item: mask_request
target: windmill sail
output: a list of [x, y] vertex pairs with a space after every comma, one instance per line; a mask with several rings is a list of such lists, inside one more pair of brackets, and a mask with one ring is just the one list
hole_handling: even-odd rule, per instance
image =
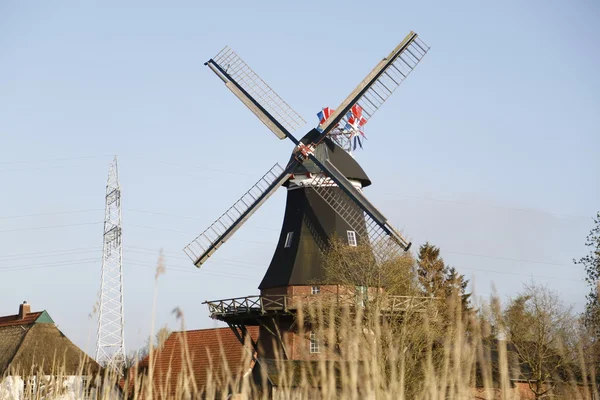
[[[341, 217], [360, 235], [369, 239], [373, 248], [388, 252], [393, 249], [394, 243], [406, 252], [412, 244], [407, 240], [390, 225], [384, 215], [357, 189], [351, 183], [330, 161], [326, 160], [322, 163], [315, 158], [311, 157], [324, 173], [316, 176], [311, 183], [313, 190], [329, 204], [337, 214]], [[343, 191], [332, 190], [334, 183]], [[360, 208], [351, 207], [354, 203]]]
[[193, 241], [184, 248], [184, 252], [190, 257], [198, 268], [227, 240], [240, 228], [243, 224], [289, 177], [291, 171], [295, 165], [294, 163], [290, 164], [285, 170], [277, 163], [255, 184], [218, 219]]
[[[319, 126], [320, 130], [326, 135], [341, 122], [344, 126], [348, 121], [348, 112], [356, 103], [361, 107], [367, 120], [372, 116], [391, 95], [394, 91], [417, 65], [425, 55], [430, 48], [419, 39], [416, 33], [410, 32], [402, 42], [368, 74], [365, 78], [356, 88], [341, 104], [332, 116]], [[342, 148], [348, 148], [347, 144], [339, 143]]]
[[[364, 125], [390, 96], [426, 54], [430, 48], [412, 31], [387, 57], [383, 59], [343, 102], [332, 115], [298, 141], [292, 133], [305, 124], [304, 120], [284, 101], [233, 51], [226, 47], [206, 64], [245, 105], [280, 139], [288, 138], [298, 145], [295, 151], [295, 160], [289, 163], [285, 170], [277, 164], [213, 224], [187, 246], [184, 250], [199, 268], [285, 181], [299, 163], [314, 162], [320, 171], [309, 185], [322, 198], [359, 234], [369, 239], [373, 248], [388, 252], [397, 249], [408, 250], [411, 244], [389, 224], [387, 220], [346, 177], [328, 160], [318, 160], [313, 151], [327, 135], [345, 150], [350, 147], [342, 141], [350, 139], [346, 135], [329, 136], [336, 127], [347, 125], [354, 127]], [[349, 113], [355, 105], [357, 112]], [[337, 186], [342, 190], [330, 190]], [[353, 122], [352, 117], [358, 120]]]
[[261, 79], [239, 56], [226, 46], [224, 49], [206, 63], [225, 83], [228, 88], [280, 139], [284, 139], [300, 127], [306, 124], [303, 118], [296, 112]]

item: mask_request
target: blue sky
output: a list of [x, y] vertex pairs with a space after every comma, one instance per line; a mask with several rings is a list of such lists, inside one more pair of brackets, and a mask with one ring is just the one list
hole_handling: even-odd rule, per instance
[[430, 53], [368, 124], [366, 149], [356, 155], [374, 183], [365, 193], [417, 246], [428, 241], [440, 246], [445, 260], [470, 278], [481, 296], [496, 290], [503, 298], [516, 294], [524, 281], [543, 281], [581, 311], [586, 291], [583, 271], [570, 261], [585, 254], [584, 239], [592, 226], [591, 217], [600, 207], [600, 129], [600, 27], [600, 7], [594, 1], [416, 2], [178, 2], [169, 6], [155, 2], [51, 3], [2, 2], [0, 12], [0, 315], [16, 313], [18, 303], [28, 299], [34, 309], [47, 309], [66, 335], [93, 354], [96, 321], [90, 317], [99, 287], [104, 193], [108, 166], [114, 154], [119, 156], [124, 213], [126, 339], [128, 350], [140, 346], [150, 331], [155, 265], [159, 249], [164, 249], [168, 272], [159, 278], [156, 324], [179, 328], [171, 310], [178, 306], [184, 311], [186, 328], [212, 327], [202, 300], [254, 295], [273, 253], [283, 214], [285, 192], [281, 190], [199, 271], [180, 250], [216, 218], [276, 162], [286, 161], [293, 146], [287, 141], [278, 141], [202, 64], [228, 44], [309, 122], [305, 130], [317, 123], [315, 114], [322, 106], [337, 106], [373, 66], [412, 29], [431, 47]]

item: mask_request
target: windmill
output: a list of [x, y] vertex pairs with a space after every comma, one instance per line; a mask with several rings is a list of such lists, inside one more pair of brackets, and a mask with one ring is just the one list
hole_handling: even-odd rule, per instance
[[[290, 159], [284, 168], [277, 163], [219, 218], [183, 250], [198, 268], [206, 262], [250, 217], [279, 187], [287, 187], [287, 204], [280, 238], [271, 263], [259, 287], [262, 295], [208, 302], [211, 317], [227, 322], [242, 342], [247, 338], [246, 325], [260, 325], [263, 330], [279, 337], [280, 348], [287, 359], [297, 358], [295, 350], [287, 348], [283, 336], [289, 335], [293, 325], [295, 293], [317, 294], [327, 286], [320, 256], [333, 236], [347, 238], [350, 246], [360, 243], [369, 244], [376, 257], [385, 257], [392, 253], [407, 251], [411, 245], [388, 221], [384, 215], [363, 195], [362, 188], [371, 183], [367, 175], [349, 152], [358, 129], [374, 114], [423, 58], [430, 48], [411, 31], [394, 50], [377, 65], [336, 109], [324, 109], [320, 116], [319, 125], [298, 139], [292, 134], [299, 128], [305, 125], [305, 121], [262, 80], [237, 54], [227, 47], [205, 63], [246, 106], [280, 139], [290, 139], [295, 145]], [[265, 342], [261, 344], [264, 351], [263, 357], [272, 357], [273, 352], [265, 349], [269, 345]]]

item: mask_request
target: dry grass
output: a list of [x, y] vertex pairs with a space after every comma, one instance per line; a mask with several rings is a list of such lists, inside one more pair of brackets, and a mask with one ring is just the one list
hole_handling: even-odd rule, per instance
[[[0, 387], [0, 400], [18, 397], [29, 400], [54, 399], [199, 399], [390, 399], [448, 400], [463, 399], [527, 399], [535, 398], [513, 379], [519, 366], [505, 341], [489, 340], [501, 324], [502, 312], [498, 299], [474, 306], [478, 311], [463, 315], [461, 301], [436, 300], [425, 310], [405, 310], [401, 313], [386, 314], [383, 309], [385, 293], [378, 290], [369, 294], [369, 301], [342, 307], [337, 303], [310, 301], [298, 309], [296, 324], [299, 337], [305, 336], [307, 328], [317, 333], [322, 346], [317, 358], [306, 349], [305, 359], [313, 362], [289, 363], [278, 351], [272, 361], [262, 360], [258, 351], [258, 364], [253, 363], [254, 352], [238, 348], [234, 351], [244, 351], [245, 357], [241, 365], [224, 365], [214, 368], [226, 358], [223, 353], [231, 350], [222, 347], [219, 354], [212, 354], [211, 363], [200, 367], [208, 371], [208, 383], [201, 385], [195, 380], [193, 357], [185, 337], [181, 347], [181, 365], [170, 364], [167, 372], [156, 369], [157, 351], [151, 344], [144, 368], [140, 370], [136, 364], [123, 375], [107, 370], [94, 377], [81, 366], [77, 376], [67, 375], [55, 356], [50, 377], [33, 366], [21, 381], [13, 382], [13, 392], [6, 391], [12, 377], [5, 377]], [[554, 379], [561, 381], [544, 399], [599, 399], [594, 371], [599, 362], [591, 357], [589, 335], [582, 331], [573, 339], [570, 347], [559, 346], [554, 354], [560, 356], [564, 365]], [[352, 277], [351, 281], [339, 283], [353, 288], [354, 280], [376, 279], [371, 286], [378, 286], [382, 274], [373, 275], [367, 270], [352, 270], [363, 275], [337, 274]], [[415, 294], [413, 281], [396, 285], [391, 270], [388, 289]], [[161, 256], [157, 269], [156, 280], [165, 270]], [[403, 271], [407, 270], [407, 259], [401, 258], [398, 262]], [[336, 264], [356, 264], [355, 256], [348, 261]], [[153, 307], [156, 307], [157, 292], [155, 287]], [[178, 318], [183, 319], [182, 313], [178, 309]], [[368, 261], [358, 259], [361, 265]], [[252, 372], [247, 368], [254, 364]]]
[[[490, 362], [490, 348], [485, 341], [490, 328], [487, 318], [464, 318], [458, 312], [442, 336], [429, 327], [435, 325], [435, 317], [427, 314], [418, 316], [421, 337], [415, 338], [415, 333], [400, 332], [385, 318], [380, 317], [376, 309], [347, 307], [343, 310], [325, 307], [313, 302], [298, 314], [298, 325], [316, 327], [322, 339], [323, 347], [319, 360], [307, 368], [294, 369], [284, 362], [276, 362], [279, 372], [275, 377], [276, 395], [277, 399], [465, 399], [522, 399], [509, 376], [509, 357], [502, 341], [498, 347], [497, 363]], [[131, 384], [125, 388], [125, 396], [136, 399], [187, 399], [204, 398], [268, 399], [270, 394], [265, 390], [267, 379], [264, 373], [255, 379], [239, 366], [225, 366], [228, 372], [226, 378], [213, 376], [205, 387], [197, 387], [189, 358], [184, 356], [185, 365], [180, 375], [170, 374], [169, 380], [176, 383], [174, 393], [159, 385], [150, 385], [155, 371], [151, 363], [146, 374], [130, 374]], [[577, 356], [581, 363], [570, 370], [572, 383], [566, 382], [548, 398], [584, 399], [599, 398], [595, 387], [576, 386], [576, 376], [581, 383], [589, 378], [584, 353]], [[71, 398], [63, 387], [65, 378], [57, 367], [56, 377], [45, 382], [42, 388], [27, 387], [25, 399]], [[89, 382], [87, 390], [92, 398], [102, 399], [117, 398], [114, 388], [122, 378], [105, 370], [105, 375]], [[223, 358], [215, 354], [214, 364]], [[415, 329], [407, 319], [406, 326]], [[81, 393], [74, 398], [84, 398]], [[39, 383], [45, 378], [37, 377]], [[248, 352], [248, 363], [252, 355]], [[479, 388], [475, 389], [478, 380]]]

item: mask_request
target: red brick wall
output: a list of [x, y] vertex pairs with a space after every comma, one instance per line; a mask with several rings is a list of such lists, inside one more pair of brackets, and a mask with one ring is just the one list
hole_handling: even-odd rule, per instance
[[[290, 326], [290, 322], [280, 321], [278, 327], [283, 339], [287, 353], [288, 359], [299, 360], [337, 359], [338, 357], [333, 349], [327, 346], [323, 338], [320, 338], [320, 353], [310, 353], [310, 338], [311, 326], [306, 323], [302, 330], [295, 324]], [[303, 303], [311, 302], [313, 300], [326, 299], [328, 295], [343, 295], [353, 297], [357, 289], [353, 286], [331, 285], [313, 285], [320, 287], [320, 294], [312, 294], [312, 286], [291, 286], [266, 289], [261, 291], [261, 296], [287, 296], [287, 306], [290, 308], [301, 308]], [[277, 355], [275, 349], [278, 345], [270, 331], [276, 333], [277, 331], [274, 326], [268, 330], [261, 327], [260, 334], [260, 345], [262, 349], [263, 356], [267, 358], [275, 358]], [[369, 293], [373, 294], [382, 290], [377, 288], [369, 288]], [[279, 349], [279, 356], [284, 357], [282, 349]], [[334, 296], [331, 300], [335, 300]]]
[[[307, 323], [302, 331], [297, 325], [289, 326], [289, 322], [279, 322], [279, 329], [281, 333], [287, 354], [288, 359], [297, 360], [306, 360], [335, 359], [336, 357], [331, 350], [327, 348], [323, 340], [320, 340], [320, 353], [310, 353], [310, 335], [311, 327]], [[264, 358], [284, 358], [283, 349], [279, 348], [278, 342], [270, 331], [277, 333], [273, 326], [269, 326], [269, 330], [263, 327], [260, 328], [259, 341], [259, 348]]]
[[[261, 295], [266, 296], [287, 295], [288, 297], [297, 296], [302, 296], [311, 295], [312, 286], [287, 286], [283, 287], [265, 289], [261, 290]], [[338, 292], [338, 285], [313, 285], [319, 287], [322, 293], [334, 294]]]

